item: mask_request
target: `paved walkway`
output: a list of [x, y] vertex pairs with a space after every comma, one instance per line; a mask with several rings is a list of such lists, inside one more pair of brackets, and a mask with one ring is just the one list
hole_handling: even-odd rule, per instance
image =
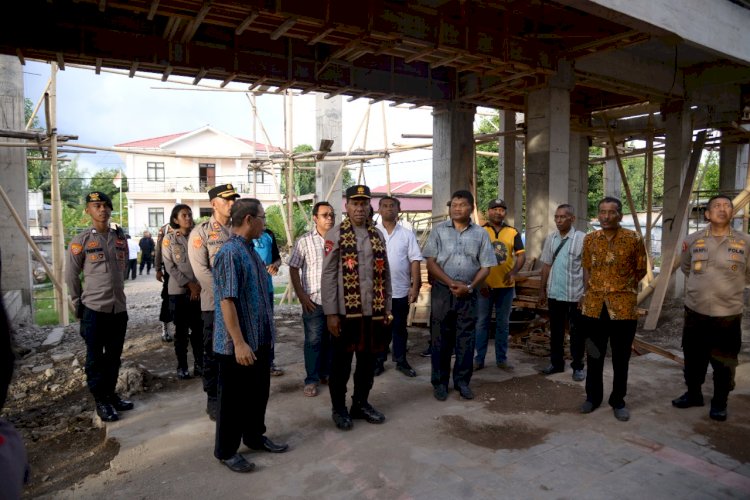
[[[707, 419], [708, 408], [673, 409], [669, 401], [683, 391], [681, 370], [678, 364], [652, 354], [632, 359], [628, 402], [633, 417], [626, 423], [616, 421], [606, 406], [587, 416], [576, 413], [584, 397], [583, 384], [571, 381], [569, 372], [545, 378], [534, 370], [546, 361], [515, 350], [510, 354], [518, 367], [512, 375], [489, 367], [475, 374], [472, 385], [478, 397], [472, 401], [461, 401], [454, 390], [442, 404], [433, 398], [429, 381], [429, 360], [409, 355], [420, 376], [410, 380], [392, 368], [376, 379], [370, 401], [388, 416], [383, 426], [356, 421], [352, 432], [340, 432], [332, 425], [327, 387], [316, 399], [302, 396], [301, 342], [279, 344], [277, 354], [288, 374], [272, 380], [272, 392], [267, 415], [268, 435], [275, 440], [289, 442], [291, 450], [282, 456], [252, 452], [246, 454], [259, 468], [247, 476], [230, 472], [212, 457], [214, 427], [204, 413], [204, 397], [198, 380], [189, 381], [181, 390], [136, 399], [136, 409], [125, 414], [123, 420], [108, 426], [108, 435], [120, 441], [121, 448], [110, 469], [90, 477], [72, 489], [54, 494], [54, 498], [324, 498], [328, 499], [369, 498], [383, 499], [528, 498], [750, 498], [750, 367], [746, 353], [738, 370], [736, 391], [730, 397], [730, 420], [722, 424]], [[413, 333], [412, 354], [424, 346], [424, 330]]]

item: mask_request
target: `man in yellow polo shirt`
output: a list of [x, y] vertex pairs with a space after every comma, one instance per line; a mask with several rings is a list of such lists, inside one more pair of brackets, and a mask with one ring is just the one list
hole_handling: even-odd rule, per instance
[[483, 226], [489, 236], [498, 264], [491, 268], [478, 297], [476, 332], [476, 352], [474, 364], [474, 371], [483, 369], [488, 347], [488, 338], [491, 315], [494, 306], [496, 319], [495, 338], [495, 347], [496, 365], [503, 370], [510, 371], [514, 369], [507, 359], [510, 314], [515, 290], [515, 278], [525, 261], [525, 251], [520, 234], [516, 229], [506, 224], [505, 219], [507, 207], [504, 201], [498, 198], [489, 202], [487, 216], [488, 222]]

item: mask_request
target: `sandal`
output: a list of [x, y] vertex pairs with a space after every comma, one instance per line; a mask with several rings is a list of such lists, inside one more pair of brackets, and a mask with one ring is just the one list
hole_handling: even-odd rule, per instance
[[306, 397], [314, 397], [318, 395], [318, 391], [317, 386], [316, 384], [306, 384], [303, 392]]

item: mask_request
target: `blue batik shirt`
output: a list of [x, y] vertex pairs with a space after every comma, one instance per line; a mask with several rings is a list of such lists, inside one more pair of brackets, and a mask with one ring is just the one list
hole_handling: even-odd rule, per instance
[[242, 335], [253, 351], [262, 345], [274, 345], [275, 331], [273, 320], [273, 312], [269, 294], [266, 267], [254, 250], [251, 242], [234, 233], [224, 244], [215, 257], [213, 269], [215, 310], [214, 337], [213, 347], [216, 354], [233, 355], [234, 351], [233, 342], [225, 325], [220, 303], [225, 299], [232, 299], [235, 305]]

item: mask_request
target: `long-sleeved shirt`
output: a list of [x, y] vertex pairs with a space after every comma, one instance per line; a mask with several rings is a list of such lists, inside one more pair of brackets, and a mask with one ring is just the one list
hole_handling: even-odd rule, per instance
[[194, 274], [201, 286], [201, 311], [214, 311], [214, 292], [212, 271], [215, 257], [222, 246], [231, 236], [229, 229], [218, 222], [212, 214], [209, 220], [196, 226], [191, 233], [189, 239], [188, 255]]
[[168, 284], [168, 291], [169, 295], [181, 295], [186, 293], [188, 284], [197, 281], [188, 258], [188, 238], [182, 234], [179, 230], [175, 230], [164, 236], [162, 243], [162, 256], [165, 268], [170, 277]]

